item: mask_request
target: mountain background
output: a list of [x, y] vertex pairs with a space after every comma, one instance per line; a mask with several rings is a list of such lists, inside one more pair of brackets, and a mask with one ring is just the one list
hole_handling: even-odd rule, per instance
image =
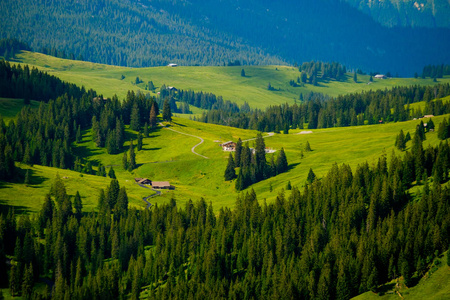
[[223, 65], [237, 60], [244, 64], [260, 65], [275, 64], [293, 64], [311, 60], [336, 61], [345, 65], [351, 70], [359, 68], [368, 72], [389, 72], [403, 76], [411, 76], [428, 64], [450, 63], [450, 52], [444, 50], [450, 47], [450, 31], [447, 19], [439, 16], [448, 12], [448, 1], [435, 1], [434, 10], [427, 1], [417, 15], [403, 9], [412, 1], [359, 1], [319, 0], [315, 1], [221, 0], [156, 0], [152, 1], [82, 0], [75, 1], [43, 0], [32, 1], [18, 0], [5, 0], [0, 3], [0, 9], [7, 18], [0, 18], [0, 38], [15, 38], [27, 43], [36, 51], [46, 52], [57, 56], [123, 66], [141, 67], [156, 66], [174, 63], [181, 65]]

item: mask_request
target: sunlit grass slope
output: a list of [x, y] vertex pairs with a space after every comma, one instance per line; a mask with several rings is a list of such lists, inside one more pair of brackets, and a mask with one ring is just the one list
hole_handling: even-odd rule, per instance
[[[156, 181], [169, 181], [176, 190], [163, 191], [162, 195], [148, 200], [153, 204], [164, 203], [174, 196], [181, 206], [190, 199], [195, 201], [202, 197], [211, 202], [216, 210], [224, 206], [233, 207], [238, 194], [234, 188], [234, 182], [225, 182], [223, 176], [228, 156], [219, 146], [220, 142], [232, 140], [254, 138], [258, 132], [190, 121], [189, 119], [175, 118], [170, 127], [178, 131], [203, 138], [205, 142], [196, 148], [196, 152], [209, 158], [208, 160], [191, 152], [191, 148], [201, 141], [196, 138], [168, 130], [160, 127], [151, 133], [150, 138], [144, 138], [143, 149], [136, 153], [137, 168], [132, 172], [122, 169], [122, 154], [108, 155], [104, 149], [96, 148], [92, 141], [90, 131], [84, 131], [83, 142], [75, 146], [74, 154], [108, 166], [113, 165], [121, 185], [126, 186], [131, 203], [135, 206], [145, 207], [142, 197], [152, 195], [153, 191], [139, 187], [134, 181], [134, 177], [144, 177]], [[289, 134], [278, 134], [265, 138], [266, 146], [278, 150], [284, 147], [290, 167], [288, 172], [255, 184], [248, 189], [254, 188], [260, 201], [273, 201], [278, 193], [286, 188], [288, 182], [299, 187], [304, 186], [310, 167], [319, 178], [325, 175], [333, 163], [350, 165], [353, 171], [360, 164], [367, 162], [374, 165], [381, 155], [387, 155], [388, 160], [394, 150], [397, 155], [402, 155], [394, 146], [395, 139], [400, 130], [413, 134], [416, 126], [420, 120], [406, 122], [367, 126], [314, 130], [309, 134], [299, 134], [302, 130], [291, 130]], [[73, 195], [78, 189], [85, 200], [87, 209], [94, 209], [99, 188], [105, 188], [109, 183], [109, 178], [85, 175], [81, 178], [79, 173], [34, 165], [33, 173], [41, 182], [26, 188], [22, 183], [3, 183], [0, 192], [0, 200], [2, 204], [26, 207], [34, 211], [39, 208], [57, 172], [62, 176], [69, 177], [65, 180], [69, 193]], [[423, 147], [440, 143], [435, 132], [429, 132]], [[306, 141], [310, 143], [313, 152], [304, 152]], [[445, 116], [432, 118], [437, 127]], [[127, 130], [127, 139], [136, 138], [136, 133]], [[302, 150], [305, 157], [300, 158]], [[249, 141], [251, 147], [254, 141]], [[124, 146], [128, 148], [129, 142]]]
[[[299, 100], [300, 93], [319, 92], [333, 96], [368, 90], [384, 89], [399, 86], [419, 84], [428, 85], [436, 84], [430, 79], [408, 78], [374, 79], [373, 83], [369, 84], [369, 75], [359, 75], [357, 83], [353, 82], [353, 75], [349, 73], [345, 82], [329, 81], [320, 83], [318, 87], [308, 84], [303, 87], [293, 87], [288, 84], [290, 80], [296, 81], [300, 74], [298, 68], [287, 66], [247, 66], [225, 67], [221, 66], [199, 67], [176, 67], [128, 68], [55, 58], [43, 54], [25, 51], [18, 55], [15, 61], [35, 66], [66, 81], [91, 88], [107, 97], [117, 94], [121, 100], [125, 97], [128, 90], [140, 90], [145, 93], [145, 84], [151, 80], [159, 91], [160, 85], [174, 86], [179, 89], [209, 92], [242, 105], [246, 100], [253, 107], [265, 107], [270, 105], [286, 103], [293, 103]], [[140, 78], [144, 82], [135, 86], [136, 77]], [[270, 91], [266, 88], [270, 82], [275, 91]], [[450, 78], [439, 79], [439, 82], [450, 82]], [[244, 68], [246, 77], [241, 77], [241, 68]]]

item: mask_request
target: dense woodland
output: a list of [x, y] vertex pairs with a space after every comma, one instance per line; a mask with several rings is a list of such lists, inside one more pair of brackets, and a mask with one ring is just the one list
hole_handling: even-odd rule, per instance
[[115, 65], [139, 67], [158, 66], [174, 63], [181, 65], [224, 65], [237, 60], [244, 64], [277, 64], [301, 62], [313, 60], [338, 61], [352, 68], [381, 71], [396, 70], [402, 75], [411, 76], [417, 71], [411, 61], [417, 65], [449, 63], [449, 54], [445, 51], [449, 46], [450, 28], [387, 28], [343, 1], [337, 0], [298, 1], [288, 0], [283, 2], [262, 0], [247, 2], [228, 0], [201, 1], [159, 0], [124, 1], [80, 0], [76, 2], [58, 1], [45, 1], [5, 0], [0, 3], [0, 10], [8, 13], [8, 17], [0, 19], [0, 38], [14, 37], [26, 43], [36, 51], [42, 51], [53, 55]]
[[[438, 84], [434, 86], [421, 86], [397, 87], [390, 89], [365, 92], [343, 95], [331, 99], [317, 94], [313, 95], [299, 104], [271, 106], [264, 111], [256, 109], [248, 112], [239, 112], [235, 113], [222, 110], [212, 110], [205, 112], [197, 120], [199, 121], [267, 132], [288, 132], [289, 129], [302, 128], [306, 127], [310, 129], [335, 127], [353, 126], [386, 122], [405, 121], [415, 117], [421, 117], [425, 114], [440, 115], [450, 112], [450, 103], [444, 103], [440, 98], [450, 95], [450, 84]], [[426, 105], [423, 111], [419, 109], [410, 109], [408, 105], [415, 102], [425, 101]]]
[[[80, 194], [69, 197], [61, 180], [57, 177], [38, 215], [17, 217], [12, 210], [0, 216], [0, 279], [3, 286], [8, 285], [12, 294], [37, 299], [110, 299], [128, 297], [138, 299], [142, 290], [151, 298], [162, 299], [248, 298], [345, 299], [369, 290], [376, 292], [379, 284], [400, 276], [404, 277], [406, 286], [411, 286], [427, 271], [432, 260], [449, 247], [450, 227], [450, 191], [439, 183], [447, 182], [450, 163], [450, 147], [446, 140], [437, 147], [423, 148], [419, 128], [414, 135], [411, 149], [403, 158], [392, 155], [388, 164], [386, 156], [380, 157], [376, 165], [361, 164], [353, 172], [348, 165], [333, 165], [326, 176], [309, 184], [301, 191], [294, 186], [291, 191], [281, 192], [273, 203], [259, 202], [253, 190], [240, 194], [237, 199], [235, 209], [223, 208], [216, 215], [207, 201], [188, 202], [184, 208], [178, 207], [175, 198], [168, 204], [156, 206], [149, 210], [128, 210], [126, 190], [115, 180], [98, 195], [98, 210], [94, 213], [83, 213]], [[408, 189], [417, 182], [423, 185], [416, 201], [412, 201]], [[42, 278], [47, 285], [43, 291], [36, 291], [32, 288]], [[13, 258], [7, 266], [5, 255]]]

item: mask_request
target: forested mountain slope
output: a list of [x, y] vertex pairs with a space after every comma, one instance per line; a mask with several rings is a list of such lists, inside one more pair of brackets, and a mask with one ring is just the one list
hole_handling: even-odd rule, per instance
[[409, 27], [450, 27], [450, 20], [449, 16], [450, 12], [450, 2], [446, 0], [394, 0], [382, 1], [360, 0], [345, 0], [350, 4], [371, 16], [377, 21], [388, 27], [402, 26]]
[[9, 16], [0, 20], [0, 37], [14, 37], [28, 43], [36, 51], [44, 47], [53, 49], [54, 54], [83, 58], [90, 61], [127, 66], [149, 66], [162, 65], [172, 62], [185, 65], [220, 65], [237, 60], [247, 64], [272, 64], [301, 62], [311, 60], [338, 61], [350, 67], [383, 72], [390, 71], [409, 75], [425, 64], [438, 64], [450, 61], [450, 54], [440, 49], [448, 48], [450, 33], [448, 29], [385, 28], [371, 18], [344, 2], [334, 0], [273, 2], [264, 0], [252, 1], [213, 0], [209, 1], [116, 1], [79, 1], [75, 2], [57, 1], [7, 1], [0, 3], [0, 10]]

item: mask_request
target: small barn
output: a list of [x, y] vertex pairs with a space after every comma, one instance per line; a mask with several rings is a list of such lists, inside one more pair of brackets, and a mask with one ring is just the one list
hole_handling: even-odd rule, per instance
[[374, 76], [375, 78], [380, 79], [386, 79], [387, 78], [386, 75], [380, 74], [378, 74]]
[[174, 63], [170, 63], [169, 65], [168, 63], [168, 67], [177, 67], [178, 65]]
[[162, 182], [153, 181], [152, 184], [151, 183], [153, 189], [173, 189], [173, 188], [168, 181], [160, 181]]
[[223, 148], [223, 151], [235, 151], [236, 149], [236, 143], [231, 141], [226, 142], [219, 145]]

